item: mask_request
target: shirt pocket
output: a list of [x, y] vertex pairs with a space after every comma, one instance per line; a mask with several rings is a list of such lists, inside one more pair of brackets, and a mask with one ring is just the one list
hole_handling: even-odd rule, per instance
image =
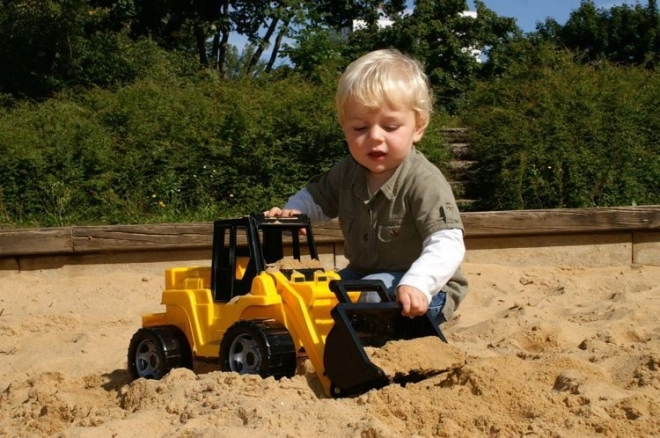
[[412, 222], [405, 223], [402, 221], [389, 221], [378, 226], [377, 233], [378, 240], [384, 243], [392, 243], [409, 241], [419, 238], [415, 224]]

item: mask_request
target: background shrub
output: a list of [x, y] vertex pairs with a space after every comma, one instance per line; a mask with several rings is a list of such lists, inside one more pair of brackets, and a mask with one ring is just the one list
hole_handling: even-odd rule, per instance
[[[146, 40], [127, 45], [121, 55], [132, 80], [112, 87], [69, 88], [42, 102], [1, 95], [0, 122], [0, 225], [29, 226], [205, 221], [257, 211], [283, 203], [313, 175], [325, 170], [348, 152], [335, 113], [333, 98], [338, 72], [330, 67], [304, 77], [287, 68], [273, 74], [227, 80], [200, 66], [190, 54], [165, 51]], [[468, 197], [478, 201], [472, 209], [491, 210], [660, 204], [660, 121], [655, 110], [660, 97], [660, 76], [651, 69], [637, 66], [622, 67], [605, 62], [591, 65], [576, 63], [570, 53], [558, 52], [553, 46], [540, 44], [531, 50], [516, 52], [521, 56], [497, 73], [497, 79], [480, 83], [465, 99], [468, 105], [458, 119], [435, 113], [419, 148], [447, 174], [449, 154], [441, 129], [449, 124], [469, 128], [472, 157], [477, 160]]]
[[520, 209], [613, 206], [660, 203], [660, 154], [659, 121], [655, 108], [660, 97], [660, 76], [655, 72], [638, 67], [617, 66], [606, 62], [594, 65], [581, 65], [574, 62], [570, 54], [547, 49], [530, 58], [525, 66], [502, 76], [500, 80], [481, 84], [471, 96], [470, 105], [462, 119], [470, 129], [473, 152], [478, 162], [470, 195], [479, 201], [479, 209]]
[[[0, 113], [0, 173], [3, 177], [0, 192], [0, 225], [59, 226], [71, 224], [173, 222], [205, 220], [244, 214], [282, 204], [313, 175], [327, 169], [347, 153], [341, 130], [336, 120], [333, 99], [336, 82], [334, 74], [311, 82], [294, 75], [283, 75], [276, 79], [245, 78], [228, 82], [193, 68], [194, 59], [187, 66], [180, 56], [167, 55], [147, 43], [126, 56], [142, 56], [150, 61], [151, 68], [140, 70], [136, 81], [117, 90], [95, 89], [86, 92], [61, 94], [42, 103], [21, 103]], [[440, 133], [431, 128], [423, 144], [426, 153], [441, 162], [447, 153]]]

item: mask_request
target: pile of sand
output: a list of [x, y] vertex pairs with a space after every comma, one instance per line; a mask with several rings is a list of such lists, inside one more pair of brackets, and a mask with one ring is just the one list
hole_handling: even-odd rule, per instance
[[318, 269], [322, 270], [323, 266], [319, 260], [315, 259], [295, 259], [292, 257], [284, 257], [284, 258], [274, 263], [267, 265], [267, 271], [272, 272], [280, 270], [287, 270], [310, 269]]
[[391, 382], [397, 381], [396, 376], [416, 375], [431, 376], [463, 367], [466, 361], [465, 354], [458, 347], [443, 342], [437, 337], [428, 336], [410, 340], [393, 340], [378, 348], [367, 346], [364, 349], [371, 362], [382, 369]]
[[302, 363], [295, 378], [277, 380], [217, 372], [196, 374], [188, 370], [175, 370], [160, 381], [129, 380], [125, 362], [129, 340], [140, 325], [140, 314], [158, 311], [163, 278], [132, 267], [96, 272], [66, 268], [40, 272], [0, 272], [0, 436], [153, 437], [287, 437], [310, 436], [355, 437], [456, 437], [660, 436], [660, 267], [617, 267], [593, 269], [552, 267], [514, 267], [467, 264], [463, 267], [471, 283], [471, 292], [453, 320], [442, 327], [455, 357], [446, 365], [447, 351], [439, 347], [435, 366], [432, 355], [423, 359], [432, 366], [446, 368], [446, 372], [404, 387], [394, 384], [356, 397], [336, 400], [324, 397], [309, 364]]

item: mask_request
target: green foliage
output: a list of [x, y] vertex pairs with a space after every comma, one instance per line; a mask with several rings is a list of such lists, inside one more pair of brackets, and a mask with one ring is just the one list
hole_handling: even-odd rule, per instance
[[[312, 176], [326, 170], [347, 153], [342, 132], [336, 120], [334, 101], [336, 76], [325, 71], [311, 82], [294, 75], [224, 81], [204, 69], [194, 74], [176, 57], [164, 56], [162, 51], [148, 44], [136, 49], [152, 68], [138, 71], [139, 80], [116, 91], [97, 89], [78, 94], [62, 94], [41, 104], [23, 102], [0, 113], [0, 173], [3, 177], [0, 193], [0, 223], [36, 226], [61, 226], [71, 224], [178, 222], [239, 215], [282, 204]], [[435, 116], [420, 147], [436, 163], [446, 159], [446, 148], [440, 132], [441, 118]]]
[[0, 200], [0, 210], [3, 215], [2, 221], [24, 223], [61, 224], [64, 220], [76, 222], [86, 213], [90, 199], [87, 194], [109, 177], [104, 171], [104, 148], [108, 143], [107, 135], [93, 121], [93, 114], [72, 102], [50, 101], [39, 106], [21, 104], [9, 114], [4, 114], [0, 121], [0, 172], [3, 176]]
[[540, 49], [540, 56], [530, 57], [526, 63], [504, 74], [498, 81], [481, 84], [471, 97], [471, 104], [463, 116], [472, 133], [473, 152], [478, 162], [473, 196], [479, 197], [481, 209], [511, 209], [566, 208], [660, 203], [660, 162], [659, 123], [655, 108], [660, 97], [660, 76], [636, 67], [623, 68], [606, 63], [595, 66], [586, 66], [575, 63], [571, 54]]
[[[277, 80], [246, 79], [229, 83], [203, 71], [196, 76], [180, 75], [181, 66], [161, 60], [152, 64], [152, 70], [140, 73], [141, 79], [115, 92], [99, 89], [78, 95], [61, 95], [42, 104], [23, 103], [0, 114], [0, 174], [4, 175], [0, 194], [0, 222], [50, 226], [74, 223], [127, 223], [157, 221], [210, 220], [227, 215], [242, 214], [282, 203], [314, 174], [326, 169], [346, 152], [333, 107], [334, 82], [308, 84], [294, 76]], [[149, 60], [159, 60], [153, 53]]]
[[[472, 154], [477, 161], [473, 194], [482, 209], [555, 208], [660, 203], [660, 119], [656, 116], [660, 87], [656, 66], [660, 31], [656, 0], [649, 0], [647, 8], [621, 6], [604, 12], [585, 0], [565, 28], [550, 20], [535, 33], [522, 36], [511, 19], [498, 17], [477, 0], [478, 19], [460, 17], [465, 1], [417, 1], [414, 14], [399, 15], [407, 3], [400, 0], [345, 2], [251, 2], [251, 10], [220, 10], [220, 2], [192, 2], [193, 9], [173, 0], [162, 2], [163, 8], [152, 14], [147, 3], [130, 0], [22, 0], [1, 3], [0, 21], [0, 161], [0, 225], [50, 226], [75, 224], [177, 222], [232, 216], [282, 204], [314, 174], [327, 169], [347, 152], [332, 102], [337, 78], [343, 68], [362, 52], [382, 47], [396, 47], [423, 61], [432, 80], [439, 108], [418, 147], [447, 174], [449, 154], [441, 130], [446, 125], [470, 127]], [[285, 32], [295, 41], [284, 51], [296, 64], [270, 70], [274, 61], [256, 61], [268, 46], [269, 37], [256, 35], [266, 28], [273, 31], [275, 53]], [[255, 44], [240, 52], [230, 46], [220, 61], [221, 35], [239, 18]], [[334, 27], [359, 17], [368, 25], [347, 39], [338, 37]], [[488, 62], [480, 64], [464, 48], [488, 46]], [[391, 28], [377, 28], [378, 6], [395, 20]], [[640, 67], [621, 67], [620, 58], [631, 60]], [[199, 67], [220, 62], [223, 71]], [[556, 51], [559, 43], [572, 48], [573, 52]], [[461, 122], [446, 115], [460, 110]], [[584, 45], [571, 47], [570, 38]]]
[[0, 12], [0, 38], [3, 42], [0, 48], [0, 92], [23, 98], [43, 99], [67, 88], [82, 86], [111, 86], [124, 83], [132, 79], [134, 75], [130, 65], [123, 56], [125, 38], [122, 33], [107, 32], [104, 28], [105, 10], [92, 8], [86, 0], [59, 1], [55, 0], [23, 0], [4, 2]]
[[572, 12], [565, 26], [560, 26], [551, 18], [538, 27], [538, 35], [545, 40], [554, 42], [557, 47], [569, 49], [583, 61], [590, 62], [604, 60], [627, 65], [644, 65], [648, 67], [656, 67], [660, 58], [660, 12], [656, 0], [648, 0], [646, 7], [638, 3], [633, 6], [625, 4], [608, 8], [597, 8], [593, 0], [582, 0], [579, 8]]
[[285, 45], [284, 52], [295, 66], [296, 70], [310, 77], [316, 77], [320, 70], [328, 71], [342, 62], [342, 53], [347, 43], [343, 39], [338, 37], [336, 32], [327, 29], [319, 28], [308, 28], [300, 31], [297, 37], [295, 45]]
[[[309, 24], [293, 34], [294, 43], [287, 45], [283, 51], [293, 63], [297, 71], [313, 77], [320, 70], [336, 68], [340, 71], [360, 55], [373, 50], [385, 48], [395, 48], [414, 57], [424, 65], [435, 91], [438, 108], [450, 112], [455, 112], [462, 102], [462, 95], [469, 89], [481, 70], [481, 65], [472, 49], [492, 48], [504, 43], [520, 32], [513, 19], [499, 17], [487, 8], [483, 2], [476, 1], [478, 12], [477, 18], [464, 16], [463, 12], [467, 10], [467, 2], [463, 0], [441, 1], [415, 0], [413, 12], [408, 11], [409, 2], [398, 0], [382, 1], [364, 0], [356, 2], [319, 1], [308, 4]], [[390, 19], [390, 25], [382, 26], [378, 21], [385, 16]]]
[[421, 152], [447, 176], [451, 173], [448, 164], [452, 157], [446, 140], [443, 131], [449, 125], [449, 117], [443, 114], [433, 114], [422, 139], [416, 146]]
[[281, 204], [304, 184], [312, 175], [328, 168], [337, 158], [345, 153], [341, 133], [335, 120], [332, 102], [333, 89], [325, 85], [318, 86], [307, 83], [294, 76], [273, 81], [259, 80], [246, 80], [234, 82], [231, 87], [223, 88], [217, 96], [223, 106], [223, 113], [218, 120], [220, 134], [224, 141], [231, 146], [231, 153], [220, 169], [228, 174], [225, 186], [227, 206], [244, 212]]

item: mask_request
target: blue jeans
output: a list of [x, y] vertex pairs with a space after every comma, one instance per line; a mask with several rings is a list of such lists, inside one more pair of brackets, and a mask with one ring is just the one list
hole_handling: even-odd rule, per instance
[[[381, 280], [385, 285], [388, 294], [394, 301], [396, 298], [396, 288], [405, 273], [398, 271], [389, 271], [365, 275], [349, 268], [344, 268], [338, 272], [342, 280]], [[447, 321], [441, 312], [446, 300], [446, 293], [441, 291], [432, 297], [427, 313], [438, 325]], [[379, 302], [380, 298], [376, 292], [367, 292], [360, 295], [359, 302]]]

